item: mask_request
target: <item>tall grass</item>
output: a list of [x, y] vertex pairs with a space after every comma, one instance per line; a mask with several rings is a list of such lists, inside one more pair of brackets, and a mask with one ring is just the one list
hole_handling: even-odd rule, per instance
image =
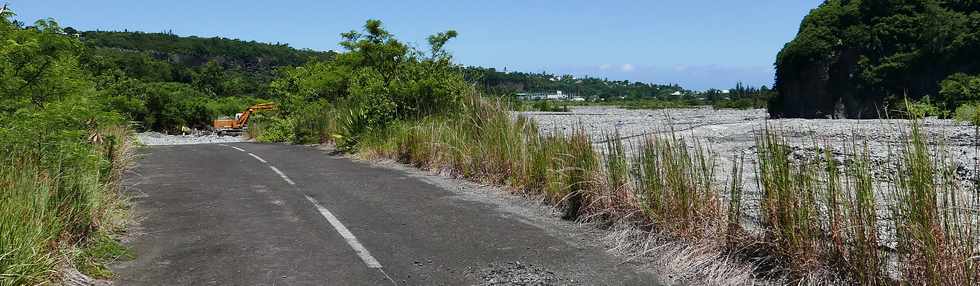
[[[357, 147], [361, 155], [376, 158], [389, 158], [448, 175], [486, 183], [505, 185], [518, 193], [541, 198], [560, 209], [564, 218], [605, 223], [620, 222], [701, 245], [699, 258], [712, 251], [720, 259], [747, 259], [759, 269], [799, 283], [850, 283], [868, 285], [913, 284], [973, 285], [977, 283], [976, 250], [977, 197], [960, 185], [943, 148], [930, 148], [916, 121], [909, 124], [910, 131], [894, 146], [888, 165], [875, 160], [867, 142], [844, 142], [843, 155], [834, 149], [835, 143], [813, 139], [803, 144], [791, 143], [775, 128], [767, 126], [756, 138], [755, 175], [760, 194], [758, 201], [746, 202], [743, 185], [743, 157], [734, 155], [728, 181], [718, 179], [716, 155], [695, 139], [686, 138], [668, 128], [629, 144], [618, 134], [606, 134], [601, 142], [594, 142], [583, 128], [543, 135], [533, 121], [508, 113], [501, 103], [473, 97], [459, 114], [432, 116], [415, 121], [400, 121], [359, 136]], [[336, 116], [330, 128], [344, 131], [343, 116]]]
[[3, 209], [0, 213], [0, 285], [16, 285], [39, 284], [49, 281], [56, 273], [55, 269], [62, 264], [72, 265], [74, 256], [65, 261], [64, 250], [87, 244], [89, 238], [98, 233], [118, 228], [122, 204], [117, 194], [119, 183], [129, 156], [128, 130], [121, 128], [108, 128], [89, 134], [90, 147], [73, 151], [84, 153], [82, 160], [59, 157], [52, 158], [38, 149], [26, 146], [8, 145], [10, 152], [0, 159], [0, 205]]
[[764, 240], [772, 244], [778, 256], [794, 260], [790, 265], [802, 270], [809, 269], [819, 258], [816, 252], [820, 250], [821, 235], [820, 220], [818, 216], [816, 188], [822, 184], [817, 184], [819, 166], [817, 162], [802, 162], [798, 164], [791, 162], [791, 151], [787, 143], [777, 132], [772, 132], [768, 129], [757, 138], [758, 153], [757, 162], [758, 183], [762, 194], [759, 210], [762, 227], [767, 230]]
[[699, 237], [716, 234], [720, 229], [722, 218], [725, 214], [720, 212], [721, 208], [716, 185], [714, 181], [715, 163], [704, 146], [697, 142], [690, 146], [672, 131], [667, 135], [653, 135], [645, 137], [633, 162], [639, 168], [634, 177], [641, 200], [641, 206], [648, 219], [663, 228], [682, 236], [694, 236]]
[[[899, 142], [892, 147], [886, 164], [873, 163], [867, 142], [851, 142], [845, 145], [850, 158], [846, 160], [835, 158], [831, 151], [833, 145], [812, 143], [809, 149], [820, 150], [818, 156], [792, 158], [793, 151], [779, 133], [768, 129], [757, 139], [759, 183], [763, 194], [760, 216], [765, 230], [763, 240], [773, 245], [775, 255], [799, 277], [824, 270], [833, 270], [838, 279], [866, 285], [905, 284], [956, 285], [975, 285], [980, 274], [976, 266], [977, 234], [974, 227], [978, 221], [976, 194], [961, 185], [948, 151], [943, 145], [931, 148], [919, 122], [912, 120]], [[882, 242], [884, 240], [896, 241], [894, 249]], [[887, 174], [885, 179], [875, 179], [876, 174]], [[891, 224], [881, 224], [881, 216], [885, 217]], [[888, 206], [888, 212], [881, 212], [880, 205]]]
[[930, 284], [958, 285], [976, 285], [980, 280], [980, 271], [977, 267], [977, 234], [974, 227], [978, 220], [976, 198], [977, 194], [961, 188], [955, 174], [955, 170], [945, 149], [930, 150], [919, 125], [912, 124], [909, 138], [899, 149], [900, 160], [896, 164], [899, 171], [892, 175], [893, 186], [891, 192], [894, 202], [893, 212], [895, 235], [897, 239], [899, 258], [902, 262], [900, 269], [904, 279], [911, 281], [919, 281]]

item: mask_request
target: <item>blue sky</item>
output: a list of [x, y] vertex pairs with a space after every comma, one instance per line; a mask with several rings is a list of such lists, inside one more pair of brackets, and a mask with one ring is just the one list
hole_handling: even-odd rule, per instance
[[250, 40], [287, 43], [294, 47], [321, 50], [338, 50], [339, 34], [362, 26], [366, 19], [380, 19], [399, 39], [422, 46], [427, 35], [450, 29], [456, 29], [461, 35], [447, 47], [453, 52], [458, 63], [512, 70], [594, 76], [612, 79], [664, 83], [676, 83], [690, 89], [727, 88], [739, 81], [752, 85], [771, 85], [773, 81], [773, 63], [778, 50], [794, 36], [803, 17], [823, 0], [764, 0], [534, 1], [485, 0], [481, 1], [391, 1], [381, 0], [359, 1], [241, 1], [219, 0], [204, 1], [172, 0], [167, 1], [77, 0], [8, 0], [21, 21], [30, 22], [42, 18], [53, 18], [63, 25], [82, 30], [137, 30], [151, 32], [172, 31], [180, 35], [217, 36]]

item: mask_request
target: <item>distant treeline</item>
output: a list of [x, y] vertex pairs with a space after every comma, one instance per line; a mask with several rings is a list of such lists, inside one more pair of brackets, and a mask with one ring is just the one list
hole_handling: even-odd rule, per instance
[[501, 96], [513, 96], [518, 93], [527, 92], [553, 92], [561, 90], [564, 94], [582, 98], [591, 102], [601, 102], [617, 104], [630, 108], [670, 108], [707, 105], [723, 108], [764, 108], [770, 97], [774, 97], [774, 91], [767, 86], [751, 87], [738, 83], [732, 88], [726, 90], [712, 89], [697, 91], [688, 90], [677, 84], [656, 84], [623, 80], [619, 81], [590, 77], [574, 77], [570, 75], [558, 75], [546, 73], [504, 72], [493, 68], [473, 67], [463, 67], [464, 78], [486, 94]]
[[591, 77], [576, 78], [570, 75], [555, 75], [547, 73], [503, 72], [492, 68], [474, 67], [464, 67], [464, 77], [486, 93], [501, 95], [522, 92], [534, 92], [563, 90], [563, 92], [591, 99], [649, 98], [666, 97], [676, 92], [684, 92], [687, 90], [676, 84], [669, 85], [638, 82], [632, 82], [627, 80], [615, 81]]
[[66, 28], [64, 33], [78, 35], [83, 43], [92, 50], [88, 53], [97, 72], [118, 69], [128, 77], [147, 82], [177, 82], [191, 85], [196, 89], [206, 94], [219, 97], [232, 96], [247, 96], [268, 98], [267, 87], [273, 78], [275, 69], [280, 67], [301, 65], [312, 59], [321, 60], [331, 60], [336, 53], [297, 49], [284, 44], [272, 44], [216, 37], [204, 38], [194, 36], [183, 37], [167, 33], [113, 32], [96, 31], [78, 32], [71, 28]]

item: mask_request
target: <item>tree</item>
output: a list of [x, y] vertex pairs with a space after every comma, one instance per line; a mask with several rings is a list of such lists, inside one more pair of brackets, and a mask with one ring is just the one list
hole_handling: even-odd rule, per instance
[[955, 73], [980, 74], [980, 5], [970, 4], [977, 1], [909, 0], [903, 1], [857, 0], [828, 0], [804, 18], [796, 38], [786, 44], [777, 56], [776, 89], [779, 93], [770, 106], [770, 115], [777, 117], [875, 117], [886, 114], [885, 106], [901, 106], [904, 99], [917, 100], [929, 95], [936, 97], [940, 91], [940, 82]]
[[954, 109], [958, 106], [965, 103], [975, 103], [980, 102], [980, 76], [972, 76], [961, 73], [956, 73], [941, 82], [941, 87], [940, 94], [945, 106]]

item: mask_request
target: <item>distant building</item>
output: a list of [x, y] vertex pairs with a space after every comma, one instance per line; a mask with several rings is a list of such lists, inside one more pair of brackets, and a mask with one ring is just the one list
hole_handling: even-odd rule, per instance
[[554, 93], [546, 95], [546, 99], [551, 100], [562, 100], [567, 99], [567, 95], [566, 97], [561, 90], [559, 90]]
[[571, 98], [571, 95], [567, 94], [560, 90], [552, 92], [523, 92], [515, 94], [518, 100], [527, 100], [531, 101], [536, 100], [567, 100]]

